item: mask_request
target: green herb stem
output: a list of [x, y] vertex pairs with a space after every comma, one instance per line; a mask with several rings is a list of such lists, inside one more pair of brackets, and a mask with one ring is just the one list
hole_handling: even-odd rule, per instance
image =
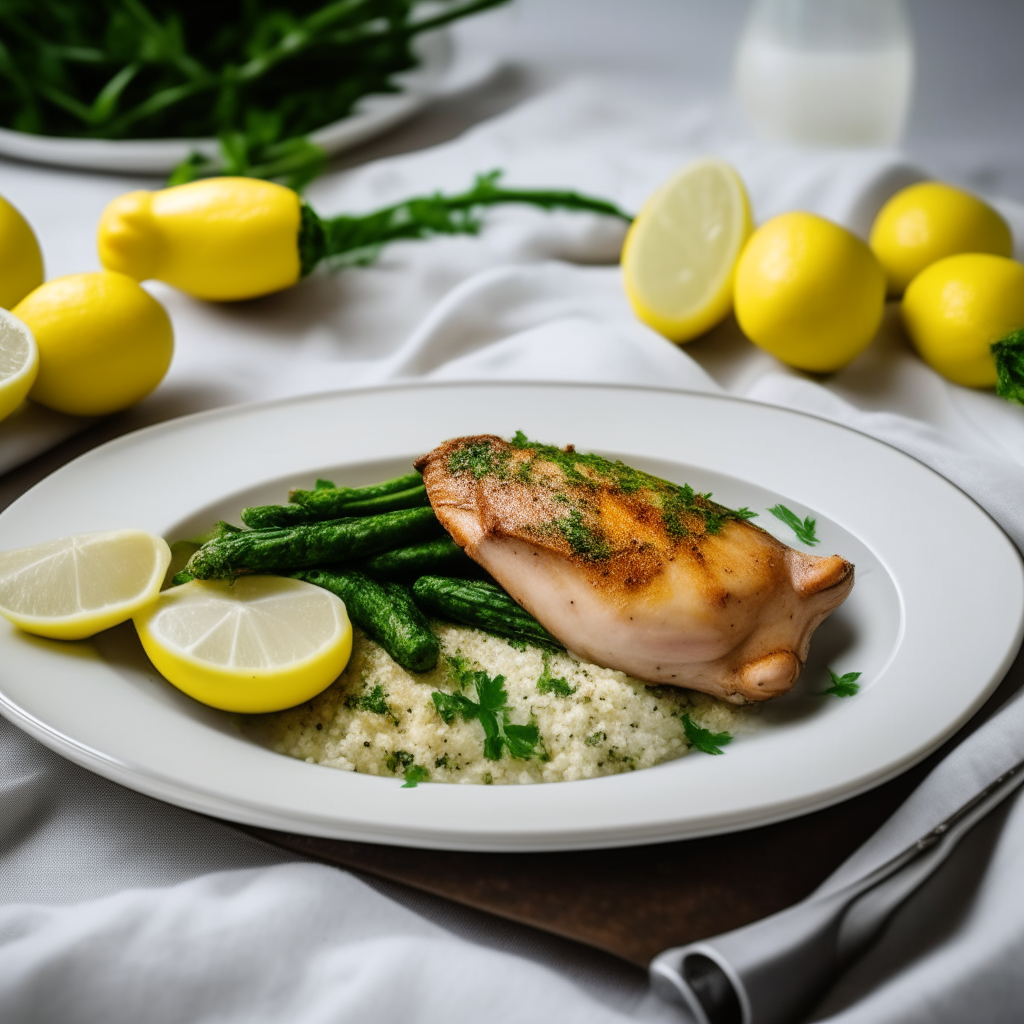
[[632, 217], [611, 202], [569, 190], [543, 189], [504, 189], [496, 185], [503, 172], [496, 170], [478, 176], [470, 189], [455, 195], [434, 194], [410, 199], [361, 216], [343, 215], [328, 219], [320, 218], [308, 206], [304, 208], [300, 230], [299, 245], [303, 274], [308, 274], [322, 259], [341, 265], [364, 265], [374, 261], [383, 246], [394, 241], [423, 239], [437, 235], [477, 235], [482, 227], [480, 212], [487, 207], [504, 204], [525, 204], [548, 210], [559, 209], [602, 214], [630, 221]]

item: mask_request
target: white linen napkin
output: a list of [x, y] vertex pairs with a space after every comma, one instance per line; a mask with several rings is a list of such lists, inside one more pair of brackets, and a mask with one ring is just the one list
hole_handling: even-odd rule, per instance
[[[512, 930], [499, 922], [458, 937], [421, 919], [429, 903], [406, 909], [343, 873], [309, 865], [264, 866], [275, 857], [219, 825], [121, 790], [63, 762], [60, 773], [39, 767], [59, 761], [4, 723], [0, 732], [0, 893], [26, 902], [0, 908], [0, 1020], [118, 1024], [122, 1021], [412, 1021], [544, 1018], [598, 1021], [677, 1019], [632, 977], [610, 975], [605, 960], [584, 974], [560, 952], [500, 948]], [[1021, 545], [1024, 540], [1024, 413], [987, 394], [968, 392], [943, 381], [912, 356], [891, 315], [871, 350], [824, 382], [787, 370], [746, 342], [731, 322], [682, 350], [635, 322], [622, 296], [617, 267], [596, 265], [614, 260], [622, 227], [597, 217], [509, 209], [494, 212], [482, 236], [393, 246], [376, 267], [335, 277], [321, 274], [285, 295], [239, 307], [208, 307], [157, 287], [173, 314], [180, 344], [168, 381], [139, 411], [139, 421], [213, 404], [410, 377], [587, 380], [728, 392], [832, 417], [894, 444], [933, 466], [977, 499]], [[793, 207], [818, 210], [862, 231], [890, 191], [922, 175], [892, 153], [811, 153], [759, 147], [740, 139], [728, 117], [711, 105], [665, 110], [584, 83], [550, 94], [435, 150], [388, 160], [317, 183], [309, 196], [321, 213], [365, 209], [431, 188], [461, 189], [474, 172], [504, 166], [512, 184], [576, 186], [635, 209], [656, 184], [690, 157], [713, 151], [732, 159], [746, 179], [759, 219]], [[900, 914], [886, 939], [839, 986], [816, 1019], [877, 1024], [963, 1020], [1012, 1021], [1024, 999], [1024, 979], [1012, 968], [1024, 950], [1024, 921], [1017, 912], [1024, 849], [1024, 813], [1013, 803]], [[176, 826], [153, 830], [152, 822], [194, 822], [191, 843], [167, 843]], [[72, 906], [41, 906], [36, 894], [49, 885], [65, 899], [99, 897]], [[948, 879], [970, 877], [978, 899], [957, 904]], [[65, 826], [89, 798], [103, 827], [79, 817], [72, 833]], [[62, 884], [86, 859], [94, 876]]]

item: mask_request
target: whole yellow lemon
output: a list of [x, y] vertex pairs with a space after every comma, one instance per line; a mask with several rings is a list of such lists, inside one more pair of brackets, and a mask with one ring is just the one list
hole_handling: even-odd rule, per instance
[[801, 211], [778, 215], [754, 232], [740, 257], [735, 278], [735, 313], [741, 328], [751, 341], [791, 366], [814, 372], [832, 372], [847, 364], [868, 345], [876, 333], [883, 314], [885, 291], [884, 273], [868, 247], [851, 232], [819, 216]]
[[916, 275], [939, 259], [962, 253], [986, 253], [1009, 257], [1013, 250], [1011, 230], [1003, 217], [993, 208], [972, 194], [939, 182], [923, 182], [901, 190], [886, 202], [877, 215], [870, 234], [870, 246], [886, 272], [889, 294], [900, 296]]
[[1002, 256], [972, 253], [953, 256], [935, 262], [915, 277], [907, 289], [901, 305], [902, 320], [913, 344], [924, 361], [949, 380], [965, 386], [981, 388], [996, 386], [997, 372], [990, 346], [1024, 324], [1024, 265]]
[[12, 310], [33, 331], [39, 350], [39, 373], [28, 397], [45, 406], [71, 415], [100, 416], [119, 411], [141, 400], [159, 384], [168, 369], [173, 351], [173, 329], [165, 309], [136, 282], [122, 273], [105, 271], [60, 277], [37, 287]]
[[30, 225], [14, 206], [0, 196], [0, 307], [10, 310], [31, 291], [44, 281], [43, 259], [36, 237]]

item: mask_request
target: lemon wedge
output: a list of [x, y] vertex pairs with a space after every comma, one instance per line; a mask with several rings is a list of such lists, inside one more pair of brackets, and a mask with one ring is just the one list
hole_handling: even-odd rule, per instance
[[56, 639], [83, 639], [132, 617], [141, 607], [156, 600], [171, 554], [165, 541], [140, 529], [121, 530], [74, 535], [25, 548], [0, 552], [0, 613], [27, 632]]
[[305, 702], [328, 687], [347, 664], [352, 649], [352, 628], [343, 602], [332, 593], [303, 581], [273, 576], [248, 576], [232, 581], [193, 581], [165, 591], [134, 619], [138, 634], [153, 665], [168, 681], [198, 701], [230, 712], [259, 713], [280, 710]]
[[36, 379], [39, 363], [38, 350], [33, 334], [24, 323], [5, 309], [0, 309], [0, 420], [4, 419], [17, 409], [26, 397]]
[[639, 319], [672, 341], [685, 342], [699, 336], [726, 317], [732, 306], [734, 270], [741, 251], [752, 230], [750, 205], [742, 180], [730, 163], [707, 157], [685, 166], [650, 197], [632, 224], [622, 250], [622, 268], [626, 295]]

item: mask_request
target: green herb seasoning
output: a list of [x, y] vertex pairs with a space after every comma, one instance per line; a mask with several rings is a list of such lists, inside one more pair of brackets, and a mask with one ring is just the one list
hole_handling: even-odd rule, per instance
[[854, 696], [859, 692], [860, 686], [856, 681], [861, 677], [861, 672], [849, 672], [839, 677], [830, 667], [828, 671], [831, 681], [831, 686], [821, 693], [822, 696], [831, 695], [843, 698]]
[[479, 720], [484, 732], [484, 756], [490, 760], [499, 761], [506, 750], [512, 758], [526, 759], [536, 756], [543, 757], [543, 750], [538, 750], [540, 743], [539, 730], [535, 724], [519, 725], [510, 722], [508, 696], [502, 675], [491, 677], [484, 671], [471, 669], [461, 658], [452, 659], [452, 672], [462, 691], [472, 685], [477, 701], [472, 700], [463, 692], [451, 694], [436, 690], [431, 696], [440, 717], [449, 725], [459, 715], [465, 721]]
[[725, 753], [721, 748], [731, 742], [733, 738], [729, 732], [714, 733], [694, 722], [689, 714], [683, 714], [682, 721], [686, 738], [691, 746], [707, 754], [718, 755]]
[[399, 721], [393, 710], [387, 701], [387, 694], [382, 685], [378, 684], [369, 692], [358, 695], [351, 695], [345, 699], [345, 706], [351, 710], [366, 711], [387, 718], [397, 725]]
[[535, 687], [540, 694], [552, 693], [562, 697], [568, 697], [576, 692], [577, 687], [571, 687], [565, 679], [552, 676], [548, 657], [545, 652], [543, 660], [543, 671]]
[[820, 542], [816, 535], [816, 520], [810, 517], [806, 517], [801, 521], [797, 515], [788, 508], [780, 503], [772, 507], [768, 510], [771, 514], [791, 528], [801, 542], [812, 547]]
[[[597, 454], [577, 452], [572, 445], [563, 448], [532, 441], [520, 430], [509, 443], [498, 437], [473, 437], [447, 455], [447, 469], [454, 474], [468, 473], [478, 480], [491, 478], [501, 486], [521, 485], [539, 489], [555, 514], [530, 528], [538, 538], [560, 538], [581, 561], [596, 564], [608, 561], [617, 554], [604, 521], [606, 499], [630, 507], [640, 521], [650, 521], [651, 512], [671, 543], [720, 533], [727, 522], [744, 522], [758, 515], [747, 508], [731, 509], [713, 501], [710, 493], [698, 493], [688, 484], [678, 485]], [[630, 554], [642, 553], [644, 545], [637, 541]]]

